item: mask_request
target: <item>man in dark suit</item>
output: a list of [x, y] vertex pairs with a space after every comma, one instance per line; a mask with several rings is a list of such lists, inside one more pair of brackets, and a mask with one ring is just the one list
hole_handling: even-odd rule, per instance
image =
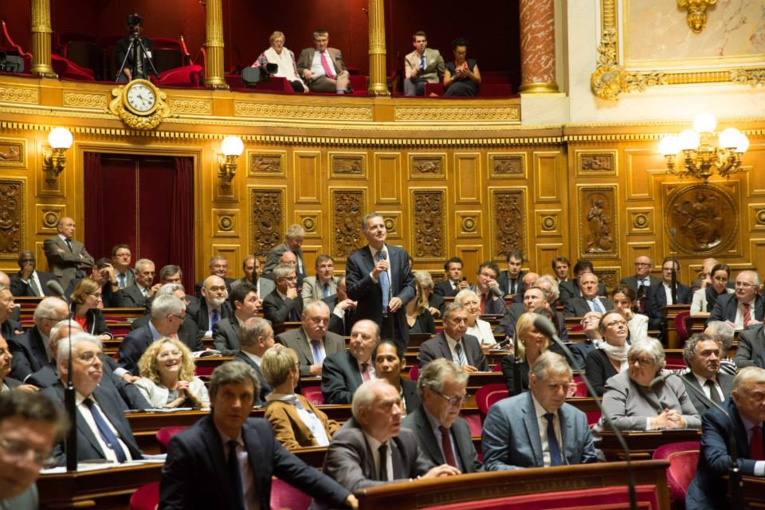
[[688, 389], [688, 395], [701, 416], [716, 404], [720, 404], [729, 399], [733, 386], [733, 376], [720, 372], [720, 363], [722, 351], [722, 343], [715, 340], [711, 335], [703, 334], [694, 334], [686, 342], [684, 352], [684, 360], [690, 371], [682, 375], [683, 381]]
[[303, 305], [301, 296], [297, 289], [297, 276], [294, 267], [286, 264], [280, 264], [274, 270], [272, 275], [276, 285], [276, 289], [263, 300], [263, 316], [275, 326], [280, 325], [285, 322], [299, 322], [302, 314]]
[[583, 317], [587, 312], [594, 311], [604, 313], [613, 309], [614, 305], [612, 300], [604, 298], [598, 295], [599, 283], [598, 277], [593, 273], [583, 273], [579, 279], [579, 287], [582, 297], [577, 297], [569, 299], [566, 303], [564, 310], [564, 316]]
[[[584, 259], [579, 259], [573, 267], [574, 276], [573, 278], [559, 284], [560, 296], [560, 302], [565, 306], [569, 300], [582, 297], [582, 293], [579, 286], [579, 278], [583, 275], [589, 273], [594, 273], [594, 267], [591, 261]], [[605, 285], [601, 282], [598, 286], [597, 296], [607, 296], [607, 291]]]
[[[114, 273], [115, 272], [110, 259], [106, 258], [100, 258], [95, 262], [90, 275], [83, 277], [89, 278], [101, 286], [102, 296], [102, 303], [105, 308], [111, 308], [117, 306], [116, 294], [119, 290], [118, 282]], [[67, 287], [64, 287], [64, 299], [69, 301], [71, 295], [79, 283], [83, 278], [76, 277], [72, 279]]]
[[760, 283], [758, 274], [753, 271], [741, 271], [735, 279], [735, 294], [724, 294], [718, 297], [717, 301], [709, 317], [709, 321], [721, 320], [731, 322], [738, 329], [746, 328], [763, 321], [763, 310], [762, 297], [759, 292]]
[[249, 366], [240, 362], [229, 362], [218, 367], [212, 374], [210, 388], [211, 414], [171, 439], [166, 460], [162, 470], [159, 508], [185, 510], [220, 508], [225, 509], [270, 508], [272, 476], [289, 483], [322, 503], [337, 507], [357, 508], [357, 501], [351, 493], [289, 452], [276, 440], [270, 423], [263, 419], [250, 419], [249, 415], [259, 390], [257, 377]]
[[417, 389], [417, 385], [415, 381], [401, 378], [401, 373], [406, 367], [406, 361], [404, 353], [398, 351], [398, 348], [395, 343], [389, 340], [383, 340], [377, 344], [373, 352], [372, 358], [374, 362], [375, 372], [377, 377], [388, 381], [393, 387], [397, 389], [402, 397], [402, 416], [405, 416], [420, 407], [422, 401]]
[[572, 370], [561, 355], [551, 352], [545, 352], [535, 362], [529, 375], [530, 391], [499, 401], [490, 408], [483, 427], [482, 446], [484, 469], [490, 471], [589, 463], [597, 461], [593, 439], [584, 413], [565, 401], [569, 385], [572, 380]]
[[57, 224], [58, 235], [44, 240], [44, 248], [50, 271], [56, 275], [62, 288], [66, 289], [72, 279], [76, 277], [85, 277], [84, 270], [93, 267], [94, 259], [87, 251], [83, 243], [73, 239], [75, 231], [75, 223], [73, 219], [68, 217], [62, 217]]
[[569, 279], [569, 270], [571, 266], [570, 261], [565, 257], [557, 257], [552, 261], [551, 266], [554, 272], [556, 281], [559, 285], [568, 281]]
[[261, 301], [257, 294], [255, 286], [250, 283], [242, 283], [233, 286], [229, 296], [229, 302], [235, 311], [231, 317], [222, 319], [213, 326], [213, 347], [224, 356], [235, 356], [240, 350], [238, 335], [240, 324], [257, 315], [261, 308]]
[[[647, 302], [647, 308], [649, 319], [649, 330], [661, 330], [663, 325], [663, 307], [672, 304], [690, 304], [692, 300], [692, 293], [690, 287], [679, 283], [679, 278], [680, 264], [678, 260], [673, 258], [665, 258], [662, 263], [662, 282], [658, 285], [650, 289]], [[673, 270], [675, 275], [676, 293], [676, 297], [674, 303], [672, 296], [672, 281]]]
[[129, 245], [125, 244], [117, 244], [112, 248], [111, 259], [114, 270], [116, 280], [120, 290], [133, 285], [137, 282], [136, 281], [134, 270], [131, 266], [132, 254]]
[[329, 36], [327, 31], [318, 29], [313, 34], [315, 48], [303, 49], [297, 61], [298, 72], [312, 92], [342, 93], [349, 93], [349, 74], [343, 61], [340, 50], [328, 47]]
[[[459, 474], [458, 468], [445, 464], [436, 466], [423, 455], [411, 430], [401, 427], [401, 404], [399, 392], [384, 379], [374, 379], [364, 383], [355, 394], [353, 400], [353, 415], [332, 438], [323, 465], [322, 472], [331, 477], [350, 491], [376, 486], [395, 481], [404, 481], [416, 478], [429, 478]], [[374, 456], [373, 451], [379, 452]]]
[[765, 370], [757, 367], [744, 367], [735, 378], [731, 398], [722, 406], [724, 410], [712, 409], [703, 415], [701, 445], [696, 474], [687, 491], [686, 498], [686, 510], [721, 510], [733, 508], [728, 497], [728, 483], [723, 477], [729, 475], [732, 461], [731, 445], [735, 444], [737, 465], [741, 474], [747, 476], [753, 476], [757, 473], [762, 474], [765, 467], [763, 445], [762, 423], [765, 418], [765, 408], [762, 404], [762, 396], [765, 392]]
[[264, 405], [266, 396], [273, 390], [266, 380], [261, 370], [260, 365], [262, 358], [266, 351], [275, 346], [273, 330], [268, 321], [259, 317], [253, 317], [243, 322], [241, 326], [238, 330], [238, 342], [240, 346], [240, 350], [236, 353], [236, 360], [246, 363], [253, 368], [258, 378], [260, 385], [258, 403]]
[[[223, 280], [227, 291], [230, 292], [232, 284], [238, 280], [227, 277], [228, 265], [228, 261], [223, 255], [214, 255], [209, 261], [209, 276], [217, 276]], [[195, 296], [199, 299], [203, 298], [201, 291], [205, 284], [206, 280], [195, 284]]]
[[473, 443], [470, 429], [466, 421], [458, 415], [467, 394], [466, 389], [468, 375], [452, 362], [444, 359], [432, 361], [420, 374], [417, 382], [423, 401], [422, 406], [404, 418], [402, 425], [413, 431], [418, 445], [428, 459], [436, 465], [447, 464], [457, 468], [464, 474], [480, 470], [481, 466]]
[[36, 271], [36, 259], [32, 252], [28, 251], [21, 251], [17, 260], [20, 270], [10, 278], [10, 286], [12, 294], [16, 297], [33, 297], [56, 296], [55, 292], [49, 289], [47, 285], [49, 281], [59, 281], [53, 273], [41, 272]]
[[507, 312], [507, 308], [503, 296], [502, 291], [497, 281], [499, 269], [495, 262], [485, 261], [478, 267], [476, 284], [470, 287], [477, 295], [481, 303], [481, 315], [499, 315], [504, 316]]
[[12, 293], [9, 287], [0, 283], [0, 332], [5, 338], [10, 340], [14, 337], [23, 333], [22, 325], [11, 317], [17, 311]]
[[331, 311], [328, 331], [344, 337], [350, 334], [351, 328], [354, 322], [353, 317], [358, 302], [348, 299], [345, 276], [342, 276], [338, 282], [336, 294], [323, 299], [322, 301], [326, 303]]
[[421, 370], [430, 362], [439, 358], [444, 358], [455, 362], [467, 373], [488, 370], [488, 361], [483, 352], [477, 338], [466, 334], [468, 319], [468, 311], [461, 304], [453, 303], [446, 307], [444, 314], [444, 330], [432, 339], [428, 340], [421, 345], [418, 357]]
[[276, 341], [281, 344], [292, 349], [296, 352], [300, 366], [300, 376], [321, 375], [324, 358], [345, 351], [345, 341], [343, 337], [328, 331], [330, 316], [329, 307], [322, 301], [313, 301], [304, 307], [301, 318], [301, 327], [285, 331], [277, 336]]
[[154, 284], [155, 274], [155, 265], [150, 259], [141, 259], [136, 262], [134, 278], [135, 283], [120, 290], [114, 294], [114, 299], [116, 307], [125, 308], [144, 308], [147, 300], [151, 300], [162, 285], [162, 283], [158, 283]]
[[40, 302], [35, 310], [33, 318], [35, 326], [29, 329], [22, 335], [9, 339], [10, 350], [14, 354], [12, 377], [24, 382], [30, 375], [48, 365], [55, 364], [56, 353], [49, 340], [51, 329], [60, 321], [69, 318], [69, 307], [65, 301], [55, 297], [47, 297]]
[[641, 313], [647, 311], [647, 300], [650, 290], [661, 284], [661, 279], [650, 274], [653, 269], [653, 262], [651, 258], [645, 255], [641, 255], [636, 258], [634, 263], [635, 269], [635, 274], [624, 278], [619, 283], [630, 287], [635, 291]]
[[734, 358], [736, 366], [740, 368], [750, 366], [765, 368], [765, 327], [762, 323], [742, 331], [738, 336], [738, 347]]
[[369, 319], [380, 325], [382, 334], [387, 338], [395, 340], [401, 351], [405, 351], [408, 343], [408, 325], [406, 321], [404, 305], [415, 297], [414, 278], [408, 264], [408, 255], [406, 251], [386, 244], [387, 232], [383, 217], [378, 213], [369, 213], [362, 220], [363, 233], [368, 241], [368, 245], [352, 253], [348, 258], [346, 264], [346, 280], [348, 297], [357, 302], [355, 320]]
[[306, 276], [306, 271], [303, 259], [302, 250], [302, 246], [305, 235], [305, 230], [300, 224], [294, 224], [289, 226], [285, 232], [284, 238], [284, 242], [274, 247], [268, 254], [265, 265], [263, 269], [263, 276], [272, 280], [271, 274], [277, 265], [281, 264], [282, 255], [286, 252], [290, 252], [294, 254], [296, 263], [295, 267], [298, 278], [298, 287], [302, 283], [302, 279]]
[[321, 388], [326, 404], [350, 404], [354, 393], [363, 382], [375, 378], [375, 369], [372, 357], [373, 351], [380, 339], [379, 326], [370, 320], [363, 320], [354, 324], [350, 337], [349, 349], [328, 356], [323, 362]]
[[514, 295], [523, 291], [523, 279], [525, 272], [521, 270], [523, 260], [523, 256], [521, 252], [517, 250], [512, 250], [508, 252], [506, 259], [507, 263], [507, 270], [501, 272], [498, 277], [497, 281], [504, 295]]
[[[77, 449], [78, 461], [83, 461], [99, 459], [115, 462], [122, 462], [142, 458], [142, 454], [134, 438], [129, 424], [124, 415], [128, 408], [113, 386], [100, 384], [103, 372], [101, 343], [92, 335], [81, 334], [73, 337], [61, 339], [58, 345], [57, 360], [61, 382], [67, 381], [70, 345], [72, 356], [72, 380], [77, 396]], [[63, 404], [64, 392], [63, 385], [46, 388], [41, 392]], [[59, 447], [59, 464], [63, 466], [65, 456]]]
[[230, 318], [233, 314], [233, 310], [230, 304], [227, 300], [228, 296], [228, 291], [224, 280], [217, 275], [211, 275], [206, 278], [200, 291], [199, 308], [197, 320], [198, 331], [201, 336], [211, 338], [214, 325], [223, 318]]
[[458, 257], [451, 257], [444, 265], [446, 280], [436, 283], [434, 287], [434, 294], [444, 297], [454, 297], [459, 291], [470, 288], [470, 285], [463, 276], [463, 261]]

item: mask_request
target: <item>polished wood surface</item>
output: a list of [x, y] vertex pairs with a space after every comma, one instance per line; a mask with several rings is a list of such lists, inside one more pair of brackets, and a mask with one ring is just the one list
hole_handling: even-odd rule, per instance
[[[645, 431], [621, 431], [629, 448], [629, 457], [633, 460], [645, 460], [651, 458], [654, 450], [661, 445], [677, 442], [692, 441], [699, 441], [701, 436], [701, 429], [681, 429], [677, 430]], [[613, 461], [626, 459], [626, 455], [615, 435], [612, 431], [602, 431], [601, 436], [601, 448], [607, 459]]]

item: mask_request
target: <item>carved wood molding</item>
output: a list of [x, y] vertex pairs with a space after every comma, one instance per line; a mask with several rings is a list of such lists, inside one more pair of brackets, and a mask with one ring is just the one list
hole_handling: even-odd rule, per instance
[[249, 252], [260, 258], [265, 257], [277, 245], [282, 242], [283, 233], [285, 229], [285, 190], [281, 188], [266, 188], [250, 187], [250, 194], [250, 248]]
[[524, 253], [528, 253], [527, 244], [527, 206], [526, 188], [519, 189], [491, 189], [491, 209], [494, 213], [494, 221], [492, 225], [492, 258], [505, 260], [508, 253], [516, 249]]
[[367, 209], [367, 201], [366, 190], [362, 189], [353, 190], [347, 189], [331, 189], [330, 193], [332, 230], [331, 235], [331, 252], [337, 261], [344, 261], [351, 253], [365, 244], [366, 240], [361, 231], [361, 220]]
[[20, 179], [8, 179], [0, 178], [0, 259], [9, 260], [16, 260], [21, 249], [26, 247], [26, 209], [25, 202], [26, 198], [25, 181]]
[[410, 251], [416, 260], [442, 260], [447, 257], [446, 240], [447, 221], [446, 217], [445, 190], [411, 190], [411, 205], [413, 212], [411, 219], [411, 229], [412, 235]]

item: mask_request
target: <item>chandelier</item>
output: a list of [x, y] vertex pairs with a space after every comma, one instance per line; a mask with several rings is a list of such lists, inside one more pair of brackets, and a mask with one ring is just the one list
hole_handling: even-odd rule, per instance
[[[717, 122], [714, 116], [708, 113], [703, 113], [698, 115], [694, 121], [694, 129], [683, 130], [679, 135], [669, 135], [663, 138], [659, 145], [659, 150], [665, 157], [667, 165], [667, 173], [683, 177], [689, 176], [694, 178], [701, 179], [706, 183], [715, 171], [722, 177], [728, 178], [731, 174], [743, 172], [741, 157], [749, 146], [749, 140], [745, 135], [735, 128], [728, 128], [719, 133], [716, 145], [714, 137]], [[680, 164], [675, 164], [678, 159]]]

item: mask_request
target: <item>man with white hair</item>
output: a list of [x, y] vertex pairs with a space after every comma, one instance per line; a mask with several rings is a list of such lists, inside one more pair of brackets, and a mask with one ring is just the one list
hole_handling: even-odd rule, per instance
[[39, 371], [43, 367], [50, 364], [55, 364], [56, 351], [51, 345], [49, 334], [55, 324], [69, 316], [69, 307], [65, 301], [55, 297], [46, 297], [38, 304], [33, 315], [35, 326], [24, 333], [9, 340], [10, 349], [14, 357], [13, 364], [12, 377], [24, 382], [32, 373]]
[[[155, 295], [154, 299], [162, 295], [174, 296], [182, 301], [186, 304], [186, 313], [182, 324], [177, 333], [179, 339], [193, 352], [201, 351], [205, 349], [194, 315], [192, 315], [192, 306], [196, 306], [197, 316], [199, 309], [195, 298], [186, 294], [184, 286], [179, 283], [168, 283], [162, 285]], [[151, 319], [151, 304], [153, 304], [153, 300], [147, 302], [147, 313], [133, 321], [131, 325], [131, 330], [135, 330], [148, 324]]]
[[330, 316], [329, 307], [321, 300], [311, 302], [304, 307], [301, 318], [301, 327], [286, 331], [277, 336], [276, 341], [296, 351], [300, 365], [300, 376], [321, 375], [322, 371], [323, 360], [328, 356], [345, 351], [345, 341], [342, 336], [328, 331]]
[[210, 275], [204, 281], [200, 291], [201, 297], [199, 304], [199, 312], [197, 325], [201, 336], [212, 337], [212, 331], [215, 324], [222, 319], [229, 318], [234, 314], [231, 306], [228, 302], [228, 292], [225, 281], [221, 277], [214, 275]]
[[731, 322], [736, 329], [745, 329], [750, 326], [761, 325], [763, 318], [763, 312], [762, 297], [760, 293], [760, 280], [758, 274], [754, 271], [741, 271], [735, 279], [735, 292], [731, 294], [722, 294], [718, 299], [709, 317], [709, 321], [722, 320]]
[[721, 363], [720, 372], [735, 376], [738, 370], [735, 360], [729, 356], [729, 354], [735, 335], [735, 330], [733, 326], [724, 321], [709, 321], [704, 331], [705, 334], [711, 335], [714, 339], [722, 344]]
[[[230, 292], [232, 286], [237, 280], [233, 278], [229, 278], [227, 275], [228, 267], [228, 260], [223, 256], [218, 254], [213, 256], [209, 261], [209, 276], [217, 276], [223, 280], [225, 284], [226, 290]], [[205, 284], [205, 280], [195, 285], [195, 295], [200, 301], [203, 297], [201, 291]]]
[[155, 272], [155, 265], [150, 259], [141, 259], [136, 262], [134, 275], [135, 283], [119, 290], [114, 296], [116, 307], [127, 308], [144, 308], [147, 299], [152, 299], [161, 286], [161, 283], [154, 284]]
[[268, 254], [266, 262], [263, 271], [264, 277], [273, 279], [271, 275], [276, 266], [280, 264], [280, 260], [284, 252], [288, 251], [293, 253], [296, 259], [296, 267], [297, 285], [299, 288], [302, 284], [302, 280], [306, 275], [305, 266], [303, 261], [302, 246], [306, 232], [304, 228], [298, 224], [293, 224], [288, 227], [285, 233], [284, 239], [284, 243], [275, 246]]

